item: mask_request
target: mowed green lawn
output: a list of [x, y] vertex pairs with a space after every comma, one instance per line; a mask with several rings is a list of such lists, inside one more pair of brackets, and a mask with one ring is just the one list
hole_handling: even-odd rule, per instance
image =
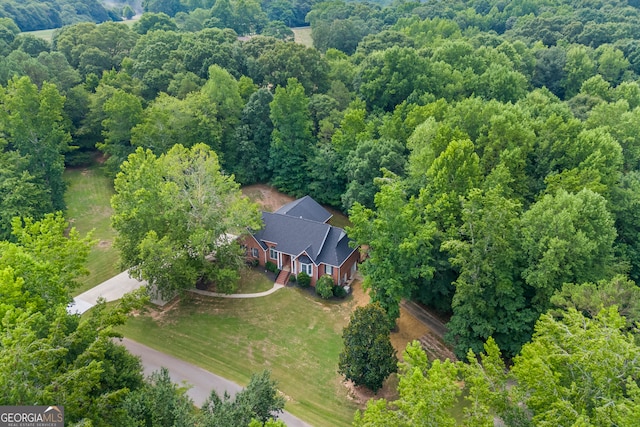
[[242, 294], [257, 293], [266, 291], [272, 288], [274, 284], [274, 281], [270, 279], [257, 268], [246, 268], [240, 271], [240, 279], [235, 293]]
[[337, 372], [338, 357], [342, 344], [341, 333], [348, 320], [353, 303], [348, 299], [340, 303], [323, 302], [308, 293], [297, 288], [285, 288], [267, 297], [242, 300], [194, 297], [161, 315], [144, 314], [131, 318], [122, 329], [125, 336], [189, 362], [243, 385], [248, 383], [251, 373], [269, 368], [279, 383], [279, 389], [287, 398], [286, 409], [314, 426], [347, 426], [351, 424], [356, 407], [350, 400]]
[[87, 267], [91, 273], [79, 279], [81, 286], [73, 291], [74, 296], [79, 294], [97, 285], [119, 273], [118, 264], [119, 260], [118, 251], [113, 247], [114, 231], [110, 225], [110, 218], [112, 211], [110, 204], [110, 198], [114, 193], [112, 180], [104, 174], [98, 165], [87, 168], [77, 168], [65, 170], [64, 177], [67, 187], [65, 199], [67, 206], [66, 217], [70, 222], [81, 234], [85, 234], [93, 230], [93, 237], [97, 242], [90, 252]]

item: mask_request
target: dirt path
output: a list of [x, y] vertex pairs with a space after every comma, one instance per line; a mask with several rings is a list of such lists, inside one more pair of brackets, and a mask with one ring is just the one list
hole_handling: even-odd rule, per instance
[[421, 336], [418, 340], [431, 360], [436, 359], [444, 360], [449, 359], [453, 361], [457, 360], [454, 354], [444, 341], [444, 336], [447, 332], [447, 328], [441, 321], [415, 302], [406, 300], [401, 301], [401, 310], [403, 309], [428, 329], [428, 332]]
[[442, 322], [427, 311], [416, 303], [412, 301], [404, 300], [401, 303], [401, 307], [403, 307], [416, 318], [428, 327], [438, 338], [443, 339], [447, 331], [446, 326]]

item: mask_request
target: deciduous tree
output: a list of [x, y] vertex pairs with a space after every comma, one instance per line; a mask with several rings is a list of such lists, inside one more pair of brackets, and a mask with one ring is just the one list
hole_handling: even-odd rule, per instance
[[364, 276], [364, 287], [371, 290], [371, 301], [380, 303], [387, 314], [390, 329], [395, 327], [395, 320], [400, 316], [399, 305], [402, 298], [408, 298], [421, 281], [429, 281], [433, 276], [433, 268], [429, 255], [432, 249], [431, 245], [435, 228], [432, 222], [423, 222], [417, 210], [418, 206], [413, 200], [407, 201], [402, 185], [398, 180], [387, 178], [391, 181], [382, 187], [375, 197], [376, 210], [374, 211], [359, 204], [354, 205], [349, 214], [354, 226], [346, 228], [349, 234], [359, 245], [366, 245], [368, 257], [362, 265], [361, 270]]
[[607, 208], [605, 198], [587, 189], [574, 195], [561, 190], [555, 195], [546, 195], [523, 214], [521, 222], [523, 237], [523, 248], [526, 258], [527, 267], [523, 272], [523, 277], [528, 285], [535, 289], [535, 294], [532, 300], [532, 307], [540, 313], [545, 311], [549, 306], [549, 301], [554, 292], [560, 288], [563, 283], [578, 283], [601, 280], [608, 277], [612, 273], [613, 245], [616, 234], [613, 219]]
[[26, 160], [27, 164], [26, 168], [29, 173], [44, 184], [50, 195], [50, 204], [54, 210], [61, 210], [65, 208], [64, 197], [65, 185], [62, 175], [64, 168], [64, 153], [70, 150], [71, 138], [63, 114], [64, 98], [53, 84], [44, 83], [40, 90], [26, 77], [12, 79], [6, 88], [0, 88], [0, 122], [4, 123], [5, 138], [8, 143], [7, 149], [16, 151]]
[[459, 270], [459, 276], [454, 283], [456, 288], [452, 303], [453, 315], [448, 325], [450, 341], [454, 343], [456, 353], [460, 358], [464, 357], [470, 348], [477, 353], [481, 352], [484, 343], [491, 335], [508, 356], [513, 356], [530, 337], [536, 314], [528, 308], [527, 289], [520, 276], [523, 267], [519, 235], [519, 204], [504, 197], [500, 185], [485, 192], [477, 189], [471, 191], [463, 204], [462, 218], [463, 222], [458, 239], [445, 241], [442, 246], [452, 255], [451, 262]]
[[123, 266], [128, 268], [136, 278], [147, 280], [164, 299], [195, 285], [197, 281], [213, 281], [221, 292], [232, 292], [238, 277], [238, 268], [242, 260], [240, 248], [232, 235], [244, 233], [248, 228], [260, 229], [258, 208], [241, 194], [238, 184], [222, 173], [216, 153], [204, 144], [197, 144], [189, 150], [178, 144], [166, 153], [158, 157], [150, 151], [140, 148], [125, 161], [115, 181], [116, 195], [111, 199], [114, 212], [111, 223], [118, 234], [115, 245], [120, 249]]
[[454, 427], [456, 423], [455, 419], [451, 414], [451, 410], [456, 403], [461, 392], [460, 386], [456, 383], [459, 369], [457, 365], [448, 360], [442, 362], [436, 359], [431, 365], [417, 340], [408, 345], [403, 355], [403, 362], [399, 364], [399, 381], [398, 388], [399, 398], [392, 402], [388, 402], [384, 399], [369, 401], [366, 409], [363, 413], [357, 412], [353, 424], [357, 427], [379, 427], [390, 426], [407, 427], [420, 425], [429, 426], [445, 426]]
[[277, 418], [278, 413], [283, 411], [285, 401], [283, 397], [279, 395], [277, 388], [277, 382], [270, 377], [270, 372], [266, 370], [257, 374], [253, 374], [247, 387], [235, 395], [233, 401], [226, 392], [221, 398], [214, 390], [203, 406], [200, 421], [204, 427], [230, 427], [251, 425], [252, 420], [258, 421], [262, 424]]
[[309, 101], [302, 86], [295, 78], [290, 78], [286, 87], [277, 87], [273, 100], [270, 104], [270, 117], [274, 127], [271, 138], [271, 146], [269, 154], [269, 165], [273, 172], [272, 181], [275, 186], [282, 191], [299, 197], [306, 193], [308, 181], [307, 162], [312, 153], [312, 122], [308, 106]]

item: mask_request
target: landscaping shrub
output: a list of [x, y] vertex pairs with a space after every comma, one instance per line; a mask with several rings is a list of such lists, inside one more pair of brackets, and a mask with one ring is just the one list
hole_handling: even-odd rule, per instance
[[294, 274], [290, 275], [289, 280], [289, 282], [294, 283], [296, 282], [296, 275], [292, 275]]
[[333, 295], [333, 291], [334, 283], [332, 277], [328, 275], [323, 275], [316, 283], [316, 292], [321, 298], [325, 299], [329, 299]]
[[304, 272], [300, 272], [297, 276], [297, 282], [299, 286], [303, 288], [307, 288], [310, 284], [311, 279], [309, 275], [308, 274]]
[[273, 273], [277, 273], [278, 269], [276, 264], [270, 261], [267, 261], [265, 265], [265, 268], [269, 271]]
[[347, 296], [347, 292], [343, 286], [335, 285], [332, 290], [333, 291], [333, 295], [338, 298], [344, 298]]

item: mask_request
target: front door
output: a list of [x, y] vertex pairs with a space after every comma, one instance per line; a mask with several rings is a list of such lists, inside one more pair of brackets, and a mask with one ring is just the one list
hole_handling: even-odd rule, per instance
[[278, 261], [278, 267], [280, 270], [291, 271], [291, 259], [290, 255], [279, 252]]

